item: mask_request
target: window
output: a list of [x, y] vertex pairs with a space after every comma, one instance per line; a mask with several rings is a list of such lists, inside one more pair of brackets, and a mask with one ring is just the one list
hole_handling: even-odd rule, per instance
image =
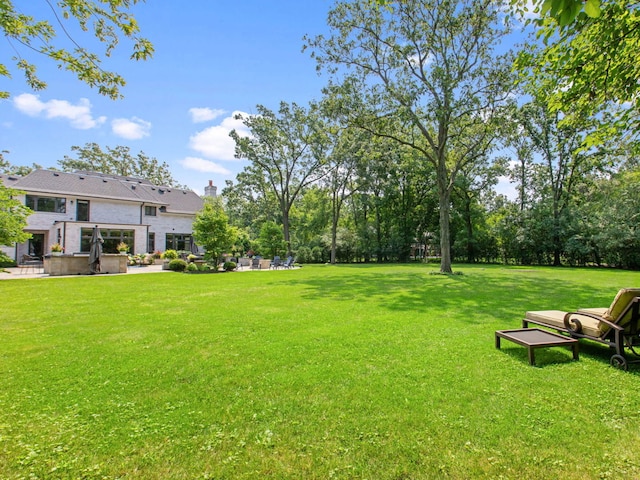
[[[134, 230], [99, 229], [104, 242], [103, 245], [103, 253], [118, 253], [117, 246], [120, 242], [126, 243], [129, 247], [129, 253], [134, 254], [135, 234]], [[90, 252], [90, 241], [92, 236], [93, 230], [92, 228], [81, 228], [81, 252]]]
[[190, 250], [191, 242], [191, 234], [166, 234], [166, 249], [183, 250]]
[[156, 216], [157, 214], [157, 207], [153, 206], [145, 206], [145, 215], [148, 216]]
[[50, 197], [30, 195], [26, 195], [25, 205], [34, 211], [60, 213], [66, 213], [66, 198], [56, 197]]
[[89, 221], [89, 201], [85, 200], [77, 200], [76, 210], [76, 221]]
[[150, 253], [156, 252], [155, 251], [155, 233], [151, 232], [148, 235], [148, 247], [147, 251]]

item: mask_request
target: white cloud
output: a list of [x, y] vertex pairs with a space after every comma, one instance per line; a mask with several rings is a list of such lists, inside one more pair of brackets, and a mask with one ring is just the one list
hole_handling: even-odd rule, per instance
[[234, 118], [237, 114], [248, 115], [241, 112], [234, 112], [229, 116], [224, 118], [220, 125], [209, 127], [201, 131], [190, 137], [189, 147], [208, 158], [224, 161], [231, 161], [235, 160], [235, 142], [228, 134], [235, 129], [239, 135], [245, 136], [249, 136], [249, 131], [241, 121]]
[[151, 123], [136, 117], [132, 117], [131, 119], [116, 119], [111, 122], [113, 133], [120, 137], [131, 140], [136, 140], [150, 135]]
[[[410, 64], [414, 67], [416, 68], [420, 66], [420, 59], [418, 55], [413, 55], [408, 59]], [[434, 57], [430, 52], [422, 61], [422, 66], [425, 67], [429, 66], [434, 61]]]
[[53, 119], [60, 118], [68, 120], [74, 128], [86, 130], [97, 127], [106, 121], [106, 117], [102, 116], [95, 119], [91, 113], [92, 106], [88, 99], [82, 97], [75, 106], [66, 100], [52, 100], [45, 102], [41, 101], [38, 95], [30, 94], [22, 94], [17, 96], [13, 100], [14, 106], [23, 113], [33, 117], [37, 117], [41, 115], [48, 119]]
[[218, 117], [226, 113], [226, 111], [219, 109], [201, 108], [195, 107], [188, 110], [194, 123], [199, 123], [213, 120]]
[[497, 193], [506, 196], [510, 200], [515, 201], [518, 197], [518, 192], [515, 183], [511, 181], [509, 177], [503, 176], [499, 176], [497, 185], [494, 188]]
[[515, 18], [518, 22], [522, 24], [528, 20], [536, 19], [540, 17], [539, 13], [536, 12], [538, 2], [532, 0], [528, 0], [522, 5], [518, 5], [518, 8], [516, 8], [511, 4], [509, 3], [502, 5], [502, 11], [506, 14], [510, 15], [515, 14]]
[[191, 170], [195, 170], [200, 172], [221, 174], [222, 175], [230, 175], [231, 171], [220, 165], [211, 161], [196, 157], [187, 157], [180, 161], [180, 164], [186, 168]]

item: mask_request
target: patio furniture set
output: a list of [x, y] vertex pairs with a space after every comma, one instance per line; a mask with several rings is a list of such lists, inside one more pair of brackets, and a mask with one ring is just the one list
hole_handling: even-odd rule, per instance
[[[608, 346], [613, 353], [609, 360], [612, 366], [625, 370], [633, 363], [640, 363], [640, 354], [634, 350], [640, 346], [639, 316], [640, 308], [640, 288], [624, 288], [619, 291], [609, 307], [579, 309], [573, 313], [557, 310], [531, 311], [526, 312], [520, 329], [495, 331], [495, 345], [499, 350], [502, 338], [526, 347], [530, 364], [535, 366], [535, 350], [539, 348], [562, 346], [569, 346], [572, 350], [574, 359], [578, 361], [578, 340], [585, 339]], [[627, 352], [633, 354], [636, 358], [630, 359]], [[556, 334], [545, 329], [555, 330]], [[536, 326], [529, 329], [530, 324]]]

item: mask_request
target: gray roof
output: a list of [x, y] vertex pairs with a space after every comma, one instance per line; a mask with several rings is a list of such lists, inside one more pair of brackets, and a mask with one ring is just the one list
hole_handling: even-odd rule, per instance
[[194, 213], [202, 208], [203, 201], [194, 191], [164, 186], [155, 186], [146, 180], [130, 177], [103, 174], [94, 172], [79, 172], [71, 173], [39, 169], [34, 170], [24, 177], [19, 177], [8, 175], [0, 175], [0, 179], [6, 186], [24, 191], [28, 193], [38, 193], [62, 196], [71, 196], [83, 198], [101, 198], [142, 203], [166, 207], [167, 212], [180, 213]]

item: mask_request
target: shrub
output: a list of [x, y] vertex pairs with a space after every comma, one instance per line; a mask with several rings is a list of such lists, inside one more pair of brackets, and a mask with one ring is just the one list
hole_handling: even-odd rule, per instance
[[193, 265], [197, 265], [199, 271], [206, 271], [210, 270], [210, 266], [208, 264], [204, 264], [205, 263], [198, 265], [199, 264], [195, 264]]
[[237, 266], [235, 262], [231, 261], [228, 261], [224, 263], [223, 267], [225, 271], [231, 271], [235, 270], [236, 266]]
[[325, 261], [324, 250], [323, 248], [319, 246], [314, 246], [311, 252], [312, 260], [315, 263], [322, 263]]
[[168, 249], [170, 250], [166, 250], [162, 255], [162, 258], [165, 259], [169, 260], [178, 259], [178, 254], [176, 250]]
[[188, 263], [187, 268], [186, 266], [186, 271], [192, 272], [194, 271], [198, 271], [198, 266], [194, 263]]
[[296, 258], [298, 262], [303, 263], [311, 263], [312, 257], [311, 253], [311, 249], [309, 247], [303, 246], [298, 249], [296, 253]]
[[169, 262], [169, 269], [173, 271], [180, 272], [184, 272], [187, 267], [187, 262], [181, 259], [174, 259]]

